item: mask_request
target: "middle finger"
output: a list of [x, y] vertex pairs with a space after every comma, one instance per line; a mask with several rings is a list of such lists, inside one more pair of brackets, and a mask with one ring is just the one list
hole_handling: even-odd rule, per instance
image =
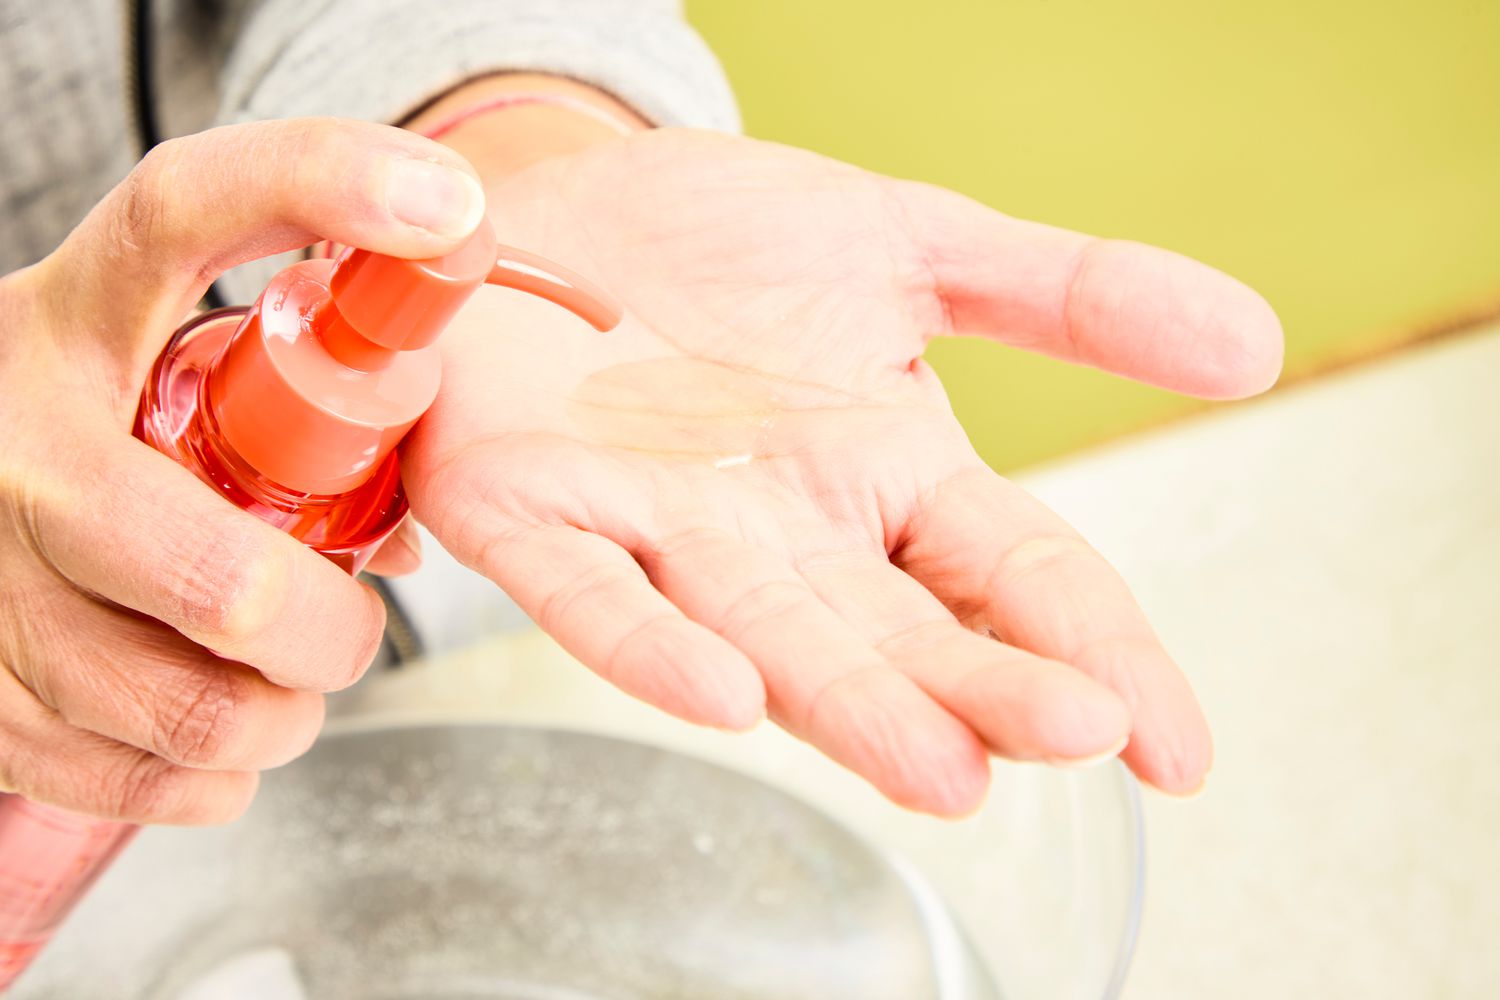
[[15, 664], [15, 672], [34, 694], [71, 724], [188, 767], [220, 771], [261, 770], [286, 763], [309, 749], [325, 719], [322, 695], [279, 687], [248, 666], [218, 657], [157, 622], [99, 604], [73, 591], [51, 596], [41, 613], [63, 626], [36, 630], [27, 656]]
[[1123, 702], [1108, 688], [1067, 665], [982, 636], [963, 626], [926, 588], [876, 553], [845, 553], [803, 564], [803, 575], [822, 598], [918, 686], [979, 735], [991, 751], [1007, 759], [1075, 763], [1119, 753], [1130, 732], [1130, 716]]
[[770, 713], [785, 727], [865, 777], [890, 798], [906, 807], [947, 815], [964, 813], [979, 805], [989, 778], [985, 750], [971, 731], [902, 674], [814, 593], [798, 572], [774, 554], [717, 531], [701, 530], [680, 535], [637, 555], [652, 582], [687, 615], [719, 633], [746, 653], [764, 676]]

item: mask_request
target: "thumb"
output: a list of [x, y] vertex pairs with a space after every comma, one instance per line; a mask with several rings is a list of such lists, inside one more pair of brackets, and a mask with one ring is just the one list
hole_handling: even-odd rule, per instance
[[461, 156], [430, 140], [398, 128], [338, 119], [298, 119], [222, 127], [158, 144], [92, 212], [45, 263], [68, 294], [52, 298], [68, 311], [56, 327], [73, 327], [96, 343], [104, 330], [126, 368], [127, 385], [137, 383], [178, 321], [217, 275], [239, 263], [328, 239], [396, 256], [420, 258], [451, 252], [473, 232], [484, 214], [484, 195], [472, 169]]

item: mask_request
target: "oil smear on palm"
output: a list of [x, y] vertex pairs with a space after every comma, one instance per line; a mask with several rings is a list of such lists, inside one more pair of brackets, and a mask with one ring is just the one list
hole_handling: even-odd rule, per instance
[[600, 445], [648, 455], [664, 461], [706, 465], [718, 470], [730, 470], [760, 460], [784, 455], [805, 425], [799, 418], [810, 412], [859, 404], [850, 394], [814, 383], [726, 362], [676, 356], [626, 362], [598, 370], [582, 382], [569, 400], [569, 414], [587, 440]]

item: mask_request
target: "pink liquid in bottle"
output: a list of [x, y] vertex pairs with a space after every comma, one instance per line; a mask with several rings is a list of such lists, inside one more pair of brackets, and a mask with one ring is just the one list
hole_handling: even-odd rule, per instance
[[57, 808], [33, 803], [15, 794], [0, 794], [0, 992], [7, 988], [49, 939], [74, 905], [136, 833], [137, 826], [77, 815]]

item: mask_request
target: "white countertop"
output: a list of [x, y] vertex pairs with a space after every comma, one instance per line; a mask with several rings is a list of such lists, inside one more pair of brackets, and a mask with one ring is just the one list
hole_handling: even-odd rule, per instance
[[[1149, 875], [1143, 936], [1126, 997], [1246, 997], [1446, 998], [1500, 996], [1500, 869], [1500, 482], [1500, 330], [1449, 341], [1172, 427], [1032, 473], [1023, 482], [1080, 527], [1131, 581], [1166, 641], [1192, 675], [1215, 729], [1219, 755], [1205, 794], [1188, 803], [1147, 796]], [[555, 647], [536, 634], [512, 634], [423, 668], [371, 679], [345, 707], [360, 716], [492, 717], [501, 705], [506, 716], [550, 721], [560, 699], [618, 731], [658, 730], [662, 742], [729, 751], [732, 735], [692, 735], [647, 709], [636, 709], [567, 665]], [[829, 795], [858, 796], [847, 783], [828, 779]]]
[[1421, 349], [1054, 468], [1030, 479], [1029, 485], [1078, 525], [1131, 580], [1166, 641], [1192, 676], [1215, 729], [1218, 758], [1203, 797], [1186, 803], [1148, 797], [1149, 881], [1144, 931], [1127, 997], [1264, 997], [1472, 998], [1500, 995], [1500, 772], [1500, 329]]

